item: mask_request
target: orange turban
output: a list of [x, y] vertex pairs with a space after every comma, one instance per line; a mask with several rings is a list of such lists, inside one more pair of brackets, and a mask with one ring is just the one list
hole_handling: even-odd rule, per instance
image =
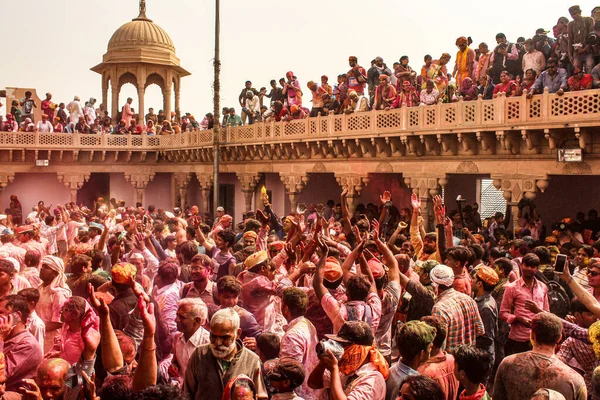
[[112, 280], [116, 283], [123, 284], [127, 284], [130, 277], [134, 278], [137, 272], [137, 268], [133, 265], [125, 262], [121, 262], [114, 265], [111, 271]]

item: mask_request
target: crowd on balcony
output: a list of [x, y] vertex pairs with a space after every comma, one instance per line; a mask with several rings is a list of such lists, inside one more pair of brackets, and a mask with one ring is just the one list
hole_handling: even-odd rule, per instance
[[[600, 19], [596, 22], [593, 17], [584, 17], [578, 5], [568, 9], [573, 21], [561, 16], [552, 28], [553, 38], [548, 36], [549, 31], [539, 28], [529, 40], [522, 37], [511, 43], [502, 32], [496, 35], [494, 48], [483, 42], [474, 47], [472, 37], [460, 37], [456, 39], [457, 52], [453, 63], [450, 53], [444, 53], [436, 59], [426, 54], [421, 70], [411, 68], [409, 56], [403, 56], [389, 67], [380, 56], [371, 60], [368, 69], [362, 66], [356, 56], [349, 57], [350, 70], [337, 76], [337, 82], [331, 86], [328, 76], [321, 76], [317, 82], [310, 80], [304, 88], [292, 70], [287, 72], [285, 78], [270, 81], [270, 89], [263, 87], [257, 91], [248, 80], [239, 96], [239, 116], [234, 108], [224, 108], [222, 126], [237, 126], [262, 121], [288, 121], [332, 113], [347, 114], [372, 110], [389, 110], [397, 108], [475, 100], [481, 97], [485, 100], [503, 96], [537, 95], [545, 90], [560, 95], [568, 91], [577, 91], [600, 87]], [[592, 10], [600, 18], [600, 6]]]
[[280, 217], [264, 188], [257, 209], [245, 212], [239, 225], [219, 206], [214, 217], [195, 206], [168, 210], [100, 198], [87, 207], [73, 203], [53, 207], [41, 201], [28, 210], [14, 193], [0, 221], [0, 395], [4, 399], [91, 399], [304, 400], [323, 399], [387, 400], [526, 399], [597, 399], [600, 394], [600, 240], [600, 220], [596, 210], [545, 227], [533, 201], [523, 198], [513, 214], [510, 207], [484, 219], [476, 206], [458, 202], [448, 213], [442, 197], [436, 195], [425, 204], [414, 193], [409, 203], [399, 204], [390, 191], [380, 194], [380, 204], [358, 204], [353, 211], [345, 189], [337, 202], [308, 205], [300, 203], [291, 214]]

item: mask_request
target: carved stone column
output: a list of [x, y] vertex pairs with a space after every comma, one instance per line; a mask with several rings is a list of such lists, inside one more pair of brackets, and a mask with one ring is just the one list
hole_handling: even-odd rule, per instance
[[4, 190], [7, 186], [8, 184], [13, 182], [15, 176], [15, 172], [7, 172], [5, 173], [0, 173], [0, 205], [2, 202], [2, 194]]
[[136, 202], [143, 203], [144, 193], [148, 183], [152, 181], [155, 175], [155, 172], [148, 172], [142, 173], [138, 172], [134, 173], [125, 172], [125, 179], [132, 184], [136, 192]]
[[84, 183], [88, 181], [90, 177], [90, 172], [79, 172], [75, 173], [65, 172], [58, 172], [57, 175], [58, 180], [64, 184], [66, 188], [70, 190], [71, 202], [76, 202], [78, 190], [82, 187]]
[[524, 197], [532, 200], [536, 198], [538, 188], [543, 193], [549, 184], [549, 178], [545, 175], [534, 176], [518, 175], [509, 175], [497, 174], [491, 176], [495, 188], [503, 191], [503, 195], [507, 203], [507, 207], [511, 207], [512, 214], [513, 230], [518, 227], [518, 210], [517, 203]]
[[442, 192], [440, 186], [444, 186], [448, 182], [444, 173], [440, 176], [432, 175], [404, 175], [404, 183], [411, 189], [413, 193], [417, 195], [421, 201], [421, 216], [423, 217], [424, 227], [426, 231], [429, 231], [433, 225], [433, 221], [435, 217], [433, 210], [433, 204], [432, 200], [433, 196], [439, 195]]
[[290, 201], [291, 210], [292, 214], [296, 212], [298, 197], [309, 180], [308, 175], [304, 174], [296, 173], [280, 173], [280, 178], [285, 187]]
[[210, 207], [210, 191], [213, 186], [213, 175], [210, 173], [206, 174], [204, 173], [200, 173], [196, 172], [196, 178], [200, 184], [200, 195], [202, 198], [202, 211], [212, 214], [212, 211]]
[[180, 197], [180, 202], [179, 206], [183, 212], [185, 211], [188, 185], [191, 179], [191, 174], [187, 172], [178, 172], [174, 174], [176, 186], [178, 188]]
[[143, 126], [145, 122], [144, 118], [145, 114], [144, 108], [145, 110], [145, 86], [142, 84], [140, 84], [137, 89], [138, 93], [139, 104], [139, 108], [137, 113], [138, 119], [137, 117], [137, 122]]
[[244, 195], [245, 205], [245, 211], [252, 210], [252, 201], [255, 192], [256, 186], [260, 180], [260, 174], [246, 173], [236, 173], [237, 177], [241, 184]]
[[351, 218], [356, 209], [356, 198], [359, 197], [362, 191], [369, 181], [368, 175], [364, 174], [363, 175], [355, 174], [335, 174], [336, 180], [343, 190], [347, 190], [348, 192], [347, 196], [346, 196], [349, 214]]

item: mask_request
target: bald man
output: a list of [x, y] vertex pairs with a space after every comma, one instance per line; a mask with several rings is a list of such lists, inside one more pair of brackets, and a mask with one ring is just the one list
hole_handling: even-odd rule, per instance
[[68, 400], [80, 398], [80, 393], [83, 389], [84, 382], [83, 372], [90, 378], [94, 369], [95, 353], [98, 343], [86, 343], [80, 361], [75, 364], [71, 367], [66, 360], [58, 358], [45, 359], [39, 366], [35, 380], [31, 379], [23, 379], [23, 386], [20, 390], [26, 397], [31, 398], [47, 400]]

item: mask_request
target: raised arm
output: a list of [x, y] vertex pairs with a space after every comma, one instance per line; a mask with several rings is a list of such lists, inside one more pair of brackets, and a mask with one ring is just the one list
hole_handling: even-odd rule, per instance
[[351, 232], [351, 225], [349, 212], [346, 200], [346, 197], [348, 193], [348, 189], [344, 189], [341, 194], [341, 200], [342, 216], [341, 221], [342, 227], [346, 236]]
[[589, 292], [575, 280], [573, 278], [570, 272], [569, 266], [566, 265], [562, 274], [560, 278], [564, 280], [575, 295], [585, 306], [591, 312], [598, 318], [600, 318], [600, 304], [590, 292]]
[[388, 268], [388, 280], [389, 282], [393, 281], [400, 282], [399, 271], [398, 263], [389, 247], [382, 242], [379, 237], [379, 224], [375, 221], [373, 221], [373, 230], [372, 234], [374, 242], [377, 247], [379, 252], [382, 254], [384, 263]]
[[323, 269], [325, 265], [329, 250], [327, 246], [324, 244], [319, 243], [322, 253], [321, 257], [318, 262], [316, 268], [315, 274], [313, 280], [313, 287], [317, 296], [320, 302], [327, 292], [327, 290], [323, 284]]
[[[351, 274], [350, 271], [355, 262], [362, 253], [365, 245], [365, 240], [361, 240], [355, 248], [346, 259], [342, 265], [343, 279], [345, 285], [348, 279], [349, 279]], [[359, 240], [360, 236], [357, 236], [357, 240]]]
[[103, 299], [98, 299], [92, 284], [88, 284], [89, 303], [95, 310], [100, 317], [101, 351], [102, 363], [105, 370], [110, 373], [120, 370], [124, 365], [124, 361], [121, 350], [119, 346], [117, 337], [112, 325], [110, 318], [110, 312], [108, 307]]
[[157, 380], [157, 370], [156, 347], [154, 338], [156, 329], [156, 319], [154, 313], [154, 304], [150, 302], [147, 306], [141, 295], [138, 299], [138, 307], [142, 320], [144, 328], [143, 338], [139, 348], [140, 354], [139, 362], [134, 374], [132, 386], [134, 392], [138, 392], [156, 384]]

